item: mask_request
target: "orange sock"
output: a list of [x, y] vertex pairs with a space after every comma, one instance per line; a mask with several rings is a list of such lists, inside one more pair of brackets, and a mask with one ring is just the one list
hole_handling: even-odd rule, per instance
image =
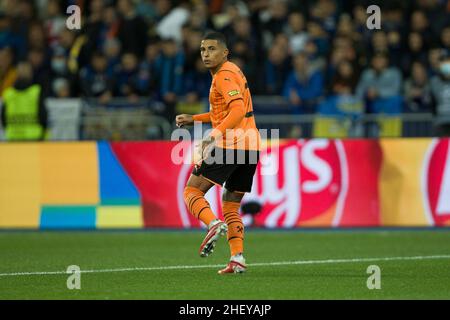
[[194, 217], [202, 221], [207, 227], [210, 223], [210, 222], [217, 218], [212, 211], [209, 204], [204, 197], [205, 193], [198, 189], [193, 187], [186, 186], [184, 190], [184, 199], [188, 209]]
[[232, 257], [238, 253], [243, 253], [244, 227], [242, 220], [239, 214], [240, 203], [223, 201], [223, 212], [224, 218], [228, 226], [228, 233], [227, 235], [231, 253]]

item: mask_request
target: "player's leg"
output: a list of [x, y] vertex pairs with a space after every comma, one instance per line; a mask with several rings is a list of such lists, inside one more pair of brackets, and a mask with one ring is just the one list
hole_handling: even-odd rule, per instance
[[[235, 273], [243, 273], [246, 269], [245, 260], [243, 256], [244, 246], [244, 226], [241, 218], [239, 214], [239, 210], [242, 199], [246, 192], [251, 192], [253, 181], [253, 177], [256, 170], [259, 154], [257, 151], [245, 151], [244, 155], [246, 160], [244, 164], [238, 164], [234, 171], [226, 181], [225, 188], [223, 195], [223, 214], [228, 226], [228, 240], [230, 248], [231, 257], [229, 262], [225, 269], [220, 270], [218, 274]], [[238, 160], [243, 156], [242, 150], [238, 150]]]
[[184, 199], [189, 211], [195, 218], [201, 220], [207, 227], [213, 221], [217, 218], [212, 211], [208, 202], [204, 197], [206, 193], [214, 184], [206, 179], [202, 177], [191, 174], [191, 175], [184, 190]]
[[[184, 199], [189, 211], [194, 215], [194, 217], [200, 220], [209, 228], [211, 223], [217, 218], [212, 211], [209, 204], [206, 200], [204, 196], [207, 191], [216, 184], [221, 186], [231, 174], [233, 169], [223, 163], [223, 161], [219, 164], [214, 161], [203, 161], [200, 166], [195, 167], [190, 177], [184, 190]], [[210, 157], [215, 157], [216, 155], [215, 149], [210, 155]], [[224, 157], [223, 151], [217, 155]]]
[[227, 225], [215, 216], [211, 209], [209, 204], [203, 195], [215, 184], [203, 177], [192, 174], [188, 181], [184, 191], [184, 198], [187, 206], [192, 215], [203, 222], [207, 226], [208, 231], [200, 246], [199, 253], [201, 257], [206, 257], [213, 252], [217, 241], [221, 236], [226, 234], [227, 230]]
[[[234, 170], [234, 166], [229, 166], [223, 161], [217, 161], [203, 161], [201, 165], [195, 167], [185, 189], [184, 198], [189, 210], [194, 216], [202, 221], [208, 227], [208, 231], [200, 246], [199, 253], [201, 257], [206, 257], [213, 252], [217, 241], [221, 236], [227, 234], [227, 225], [215, 216], [204, 196], [205, 194], [214, 184], [221, 185], [225, 182]], [[217, 157], [224, 157], [226, 152], [217, 152]], [[216, 148], [209, 156], [216, 157]]]
[[226, 189], [225, 190], [222, 198], [224, 219], [228, 226], [228, 231], [227, 236], [231, 254], [230, 261], [224, 269], [218, 271], [219, 274], [236, 273], [241, 273], [246, 271], [246, 266], [243, 254], [244, 248], [244, 226], [242, 222], [242, 219], [239, 214], [240, 203], [245, 193], [243, 192], [230, 191]]
[[230, 191], [227, 189], [225, 189], [222, 198], [222, 210], [225, 221], [228, 226], [228, 231], [227, 235], [228, 241], [230, 248], [230, 252], [231, 256], [243, 253], [244, 231], [244, 226], [239, 211], [241, 201], [245, 193], [243, 192]]

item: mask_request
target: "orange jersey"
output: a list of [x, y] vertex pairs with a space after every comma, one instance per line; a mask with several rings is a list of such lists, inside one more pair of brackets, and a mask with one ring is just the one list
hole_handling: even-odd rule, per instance
[[242, 99], [245, 116], [233, 129], [232, 134], [225, 134], [221, 141], [217, 141], [217, 145], [222, 148], [235, 149], [260, 150], [260, 137], [253, 114], [253, 108], [251, 96], [247, 81], [244, 75], [238, 66], [231, 62], [226, 61], [213, 77], [209, 95], [210, 109], [209, 113], [212, 126], [214, 129], [225, 119], [229, 112], [229, 106], [232, 101]]

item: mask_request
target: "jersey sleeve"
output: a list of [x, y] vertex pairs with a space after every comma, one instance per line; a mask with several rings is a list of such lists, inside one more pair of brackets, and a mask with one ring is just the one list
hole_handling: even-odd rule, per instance
[[229, 71], [222, 71], [217, 74], [216, 79], [216, 90], [222, 95], [225, 101], [228, 106], [231, 101], [239, 99], [243, 99], [243, 94], [241, 90], [240, 86], [235, 74]]
[[209, 111], [208, 113], [205, 113], [193, 115], [193, 119], [194, 121], [198, 121], [206, 123], [211, 122], [210, 115]]
[[233, 100], [230, 106], [230, 110], [228, 114], [222, 122], [211, 132], [211, 136], [217, 139], [217, 137], [221, 135], [225, 135], [227, 129], [233, 129], [241, 122], [245, 115], [244, 104], [242, 100]]

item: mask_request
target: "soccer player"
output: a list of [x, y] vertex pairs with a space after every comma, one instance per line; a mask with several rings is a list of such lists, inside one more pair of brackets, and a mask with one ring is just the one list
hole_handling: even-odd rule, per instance
[[[208, 113], [193, 115], [183, 114], [176, 116], [176, 123], [179, 127], [192, 124], [196, 121], [211, 123], [213, 129], [209, 135], [202, 140], [203, 160], [200, 164], [196, 164], [184, 190], [184, 196], [185, 202], [190, 212], [207, 226], [208, 232], [200, 247], [200, 257], [206, 257], [212, 253], [219, 238], [226, 233], [231, 253], [230, 261], [224, 269], [218, 271], [219, 274], [238, 273], [245, 272], [247, 268], [243, 254], [244, 250], [244, 226], [239, 213], [240, 203], [245, 193], [251, 191], [253, 179], [259, 158], [260, 136], [254, 119], [251, 95], [246, 78], [238, 66], [228, 60], [229, 51], [224, 37], [221, 33], [211, 32], [204, 37], [201, 43], [200, 50], [202, 60], [213, 76], [209, 97], [210, 109]], [[216, 184], [221, 186], [225, 183], [222, 199], [222, 210], [225, 222], [221, 221], [212, 211], [204, 196], [207, 191]]]

